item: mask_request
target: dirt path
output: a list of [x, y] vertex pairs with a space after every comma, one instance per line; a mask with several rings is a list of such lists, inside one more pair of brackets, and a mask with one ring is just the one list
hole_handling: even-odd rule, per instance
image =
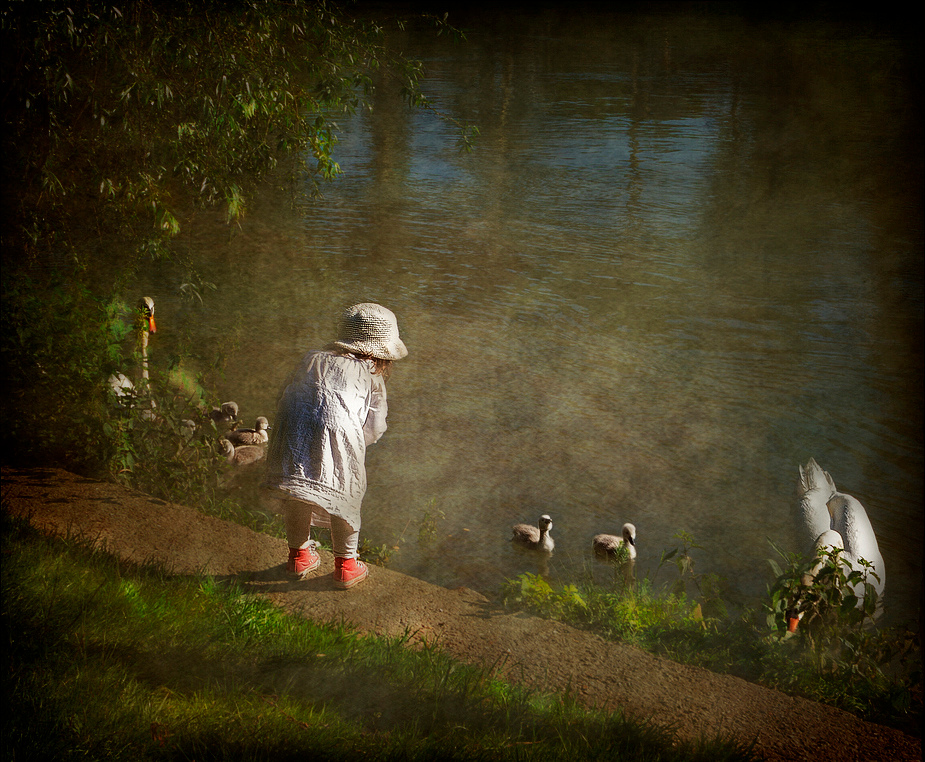
[[312, 578], [302, 582], [288, 580], [282, 570], [287, 545], [281, 540], [110, 484], [82, 478], [57, 469], [2, 470], [2, 506], [10, 514], [29, 517], [33, 524], [49, 532], [83, 536], [128, 561], [158, 563], [178, 574], [203, 572], [221, 578], [235, 578], [245, 587], [292, 611], [320, 621], [346, 621], [363, 631], [395, 636], [409, 631], [439, 644], [460, 661], [496, 667], [510, 679], [555, 691], [571, 690], [587, 705], [616, 709], [674, 728], [681, 738], [722, 733], [751, 744], [769, 760], [830, 762], [851, 760], [920, 761], [921, 740], [889, 728], [865, 722], [837, 709], [766, 689], [734, 677], [678, 664], [555, 622], [497, 610], [486, 598], [469, 589], [448, 590], [383, 568], [371, 567], [369, 580], [352, 591], [336, 591], [331, 584], [332, 556], [322, 551], [322, 567]]

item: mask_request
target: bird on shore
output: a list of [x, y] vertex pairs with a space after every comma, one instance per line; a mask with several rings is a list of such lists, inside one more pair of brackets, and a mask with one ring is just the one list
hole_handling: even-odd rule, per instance
[[237, 447], [243, 445], [260, 445], [267, 444], [268, 440], [268, 431], [270, 427], [267, 417], [260, 416], [256, 419], [255, 428], [236, 428], [229, 431], [223, 437]]
[[554, 549], [554, 541], [550, 533], [553, 523], [549, 515], [543, 515], [539, 517], [537, 525], [517, 524], [512, 527], [512, 534], [511, 541], [515, 546], [523, 549], [551, 554]]

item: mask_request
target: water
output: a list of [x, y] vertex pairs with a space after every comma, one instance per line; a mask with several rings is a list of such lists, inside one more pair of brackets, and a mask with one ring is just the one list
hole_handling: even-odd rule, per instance
[[[238, 230], [202, 225], [184, 241], [212, 258], [204, 273], [220, 286], [218, 303], [191, 309], [174, 296], [176, 283], [157, 283], [159, 327], [194, 316], [199, 345], [235, 341], [221, 395], [238, 401], [246, 418], [273, 414], [280, 385], [303, 353], [332, 339], [335, 314], [352, 302], [378, 300], [396, 312], [409, 352], [390, 380], [390, 430], [369, 453], [363, 537], [398, 548], [391, 565], [445, 584], [491, 589], [504, 577], [530, 568], [506, 549], [510, 524], [552, 514], [557, 547], [551, 574], [565, 582], [578, 578], [589, 563], [590, 536], [632, 521], [638, 530], [638, 573], [651, 575], [680, 530], [694, 535], [698, 570], [724, 576], [734, 599], [762, 593], [775, 543], [791, 550], [796, 542], [792, 508], [798, 466], [812, 456], [869, 510], [886, 561], [889, 610], [898, 618], [916, 617], [921, 593], [922, 515], [922, 264], [921, 151], [908, 51], [897, 38], [856, 25], [817, 21], [785, 24], [673, 11], [650, 15], [546, 10], [501, 18], [472, 14], [467, 44], [408, 35], [401, 45], [427, 64], [427, 89], [442, 112], [478, 124], [482, 134], [472, 154], [457, 152], [452, 126], [428, 114], [405, 111], [388, 85], [377, 95], [375, 114], [344, 118], [337, 159], [345, 172], [320, 203], [286, 204], [286, 193], [267, 188]], [[436, 520], [432, 545], [418, 546], [418, 534]]]

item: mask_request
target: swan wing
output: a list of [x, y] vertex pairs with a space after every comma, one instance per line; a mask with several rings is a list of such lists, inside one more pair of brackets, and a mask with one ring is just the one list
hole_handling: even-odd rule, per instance
[[809, 552], [819, 536], [833, 527], [827, 503], [835, 490], [831, 479], [811, 457], [805, 468], [800, 466], [798, 488], [799, 501], [798, 520], [803, 538], [804, 551]]
[[866, 511], [860, 501], [848, 494], [837, 493], [828, 501], [828, 509], [831, 513], [833, 528], [842, 538], [846, 555], [857, 568], [857, 561], [862, 558], [871, 563], [880, 581], [871, 579], [878, 592], [882, 592], [885, 580], [885, 571], [884, 564], [875, 533]]
[[535, 543], [539, 541], [540, 533], [538, 527], [526, 524], [517, 524], [512, 527], [512, 535], [511, 540], [518, 543]]

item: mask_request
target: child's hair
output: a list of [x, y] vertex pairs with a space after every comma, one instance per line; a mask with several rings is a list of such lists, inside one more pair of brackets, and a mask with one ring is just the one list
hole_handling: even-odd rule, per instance
[[368, 359], [372, 361], [374, 365], [373, 373], [378, 374], [383, 376], [384, 380], [388, 381], [390, 375], [392, 370], [393, 362], [392, 360], [376, 358], [369, 356], [364, 356], [364, 359]]
[[375, 374], [382, 375], [387, 382], [392, 370], [393, 362], [392, 360], [377, 358], [370, 355], [344, 349], [332, 344], [326, 347], [326, 349], [343, 354], [348, 354], [359, 359], [367, 360], [372, 362], [374, 366], [373, 373]]

